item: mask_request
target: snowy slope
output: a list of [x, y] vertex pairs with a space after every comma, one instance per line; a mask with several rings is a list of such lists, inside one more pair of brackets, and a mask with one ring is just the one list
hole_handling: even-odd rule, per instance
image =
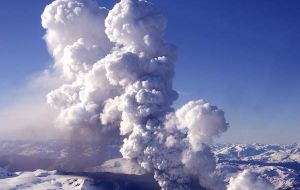
[[215, 154], [218, 159], [218, 168], [220, 172], [228, 181], [231, 176], [234, 176], [237, 172], [245, 169], [249, 169], [254, 172], [259, 174], [266, 179], [272, 183], [275, 189], [282, 190], [293, 190], [300, 189], [300, 165], [299, 161], [300, 149], [300, 144], [284, 145], [275, 145], [253, 144], [249, 145], [245, 144], [221, 144], [213, 146], [213, 150]]
[[138, 176], [130, 175], [117, 174], [101, 173], [68, 173], [53, 171], [37, 170], [30, 172], [15, 172], [13, 176], [9, 176], [5, 178], [0, 179], [0, 189], [3, 190], [55, 190], [112, 190], [116, 189], [129, 190], [152, 190], [159, 189], [158, 187], [149, 175], [142, 175]]
[[254, 161], [273, 162], [300, 162], [300, 144], [284, 145], [280, 145], [276, 144], [272, 145], [256, 144], [249, 144], [251, 145], [243, 144], [221, 144], [213, 146], [213, 149], [218, 158], [226, 160], [242, 160], [246, 161], [250, 160]]
[[91, 190], [98, 189], [106, 189], [104, 185], [95, 185], [92, 180], [84, 177], [74, 176], [69, 176], [57, 175], [55, 171], [48, 171], [38, 170], [33, 172], [19, 172], [15, 173], [15, 177], [11, 177], [3, 179], [0, 179], [0, 189], [3, 190], [7, 189], [24, 190], [33, 190], [31, 189], [40, 190], [50, 189], [54, 190], [59, 189], [69, 190], [74, 189], [83, 190], [87, 189]]

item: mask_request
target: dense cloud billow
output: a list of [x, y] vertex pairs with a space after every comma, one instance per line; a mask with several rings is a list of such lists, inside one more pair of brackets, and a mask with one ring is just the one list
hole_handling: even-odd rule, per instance
[[[112, 10], [99, 7], [95, 0], [56, 0], [46, 7], [42, 17], [42, 25], [46, 30], [45, 38], [50, 52], [55, 60], [54, 68], [61, 73], [65, 84], [47, 94], [47, 102], [59, 112], [55, 123], [59, 128], [72, 131], [82, 131], [102, 133], [113, 132], [119, 134], [111, 136], [121, 142], [120, 152], [124, 158], [134, 160], [148, 171], [154, 173], [154, 177], [162, 189], [170, 190], [191, 188], [192, 180], [197, 179], [202, 186], [208, 189], [226, 189], [226, 184], [215, 172], [216, 160], [209, 146], [213, 139], [228, 129], [223, 111], [203, 100], [191, 101], [175, 111], [172, 105], [179, 95], [172, 87], [174, 72], [174, 64], [176, 60], [176, 49], [174, 45], [166, 42], [163, 38], [167, 20], [153, 4], [145, 0], [122, 0], [114, 6]], [[240, 176], [231, 180], [230, 190], [244, 181]]]
[[275, 188], [268, 182], [260, 177], [256, 174], [248, 170], [245, 170], [239, 174], [235, 177], [231, 177], [229, 183], [228, 189], [226, 190], [267, 190], [271, 190]]

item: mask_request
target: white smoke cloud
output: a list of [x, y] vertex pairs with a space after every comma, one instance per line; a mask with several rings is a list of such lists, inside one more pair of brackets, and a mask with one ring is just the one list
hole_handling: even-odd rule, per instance
[[274, 188], [271, 184], [256, 174], [248, 170], [244, 170], [244, 171], [240, 173], [235, 177], [231, 177], [229, 183], [227, 190], [273, 190]]
[[178, 118], [178, 122], [177, 126], [178, 126], [180, 130], [188, 130], [188, 138], [191, 143], [193, 151], [201, 150], [201, 147], [203, 143], [207, 144], [212, 142], [213, 138], [218, 136], [222, 133], [226, 131], [228, 127], [224, 116], [224, 112], [216, 107], [217, 106], [212, 106], [208, 103], [203, 100], [196, 101], [192, 101], [186, 104], [181, 108], [176, 111], [176, 118]]
[[104, 20], [107, 14], [108, 10], [97, 5], [96, 1], [86, 0], [78, 0], [80, 1], [72, 0], [58, 0], [60, 1], [55, 1], [46, 7], [42, 15], [42, 25], [47, 31], [45, 37], [49, 50], [55, 59], [55, 67], [62, 70], [64, 76], [68, 78], [75, 79], [80, 74], [89, 71], [95, 62], [106, 55], [110, 49], [110, 44], [104, 32]]
[[97, 5], [96, 1], [86, 0], [57, 0], [46, 7], [42, 16], [42, 25], [47, 31], [45, 37], [49, 50], [55, 59], [55, 63], [54, 67], [61, 72], [62, 77], [66, 79], [66, 83], [59, 88], [49, 93], [46, 99], [50, 105], [61, 111], [57, 118], [56, 125], [64, 128], [68, 127], [70, 128], [86, 126], [87, 127], [94, 127], [100, 125], [99, 118], [99, 114], [105, 100], [111, 96], [113, 90], [106, 77], [104, 65], [100, 63], [96, 64], [96, 62], [102, 59], [110, 50], [112, 45], [104, 32], [104, 20], [108, 12], [108, 10]]
[[46, 7], [42, 17], [42, 25], [46, 30], [45, 38], [50, 52], [56, 61], [54, 66], [60, 73], [65, 82], [62, 86], [50, 92], [47, 96], [48, 103], [60, 112], [55, 122], [59, 128], [75, 131], [96, 131], [102, 133], [116, 129], [121, 134], [112, 137], [123, 141], [120, 151], [124, 158], [135, 160], [145, 169], [154, 173], [154, 177], [162, 189], [168, 190], [185, 189], [191, 189], [192, 179], [197, 179], [202, 186], [208, 189], [225, 189], [226, 185], [220, 177], [215, 173], [216, 161], [214, 156], [209, 147], [213, 140], [228, 129], [223, 111], [202, 100], [189, 102], [176, 111], [172, 107], [173, 102], [177, 99], [178, 93], [173, 89], [172, 84], [174, 73], [174, 64], [176, 60], [176, 48], [171, 44], [164, 41], [163, 37], [166, 24], [166, 19], [153, 4], [145, 0], [122, 0], [109, 11], [98, 6], [95, 0], [56, 0]]
[[[185, 170], [189, 175], [196, 176], [203, 187], [210, 189], [225, 189], [225, 184], [223, 179], [219, 178], [215, 172], [216, 166], [216, 161], [214, 156], [209, 147], [209, 145], [213, 140], [213, 138], [218, 136], [227, 130], [228, 126], [224, 117], [224, 112], [216, 107], [211, 105], [203, 100], [189, 102], [180, 108], [174, 113], [168, 114], [165, 126], [167, 131], [171, 134], [167, 139], [166, 143], [167, 147], [170, 147], [169, 138], [171, 138], [171, 144], [173, 148], [180, 149], [181, 161]], [[177, 138], [171, 135], [177, 133]]]

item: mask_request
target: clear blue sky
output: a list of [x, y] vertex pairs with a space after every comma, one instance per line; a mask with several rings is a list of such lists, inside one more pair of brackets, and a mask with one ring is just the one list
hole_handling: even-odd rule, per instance
[[[226, 116], [232, 128], [221, 140], [228, 142], [255, 142], [288, 143], [300, 141], [300, 11], [300, 0], [246, 0], [242, 1], [234, 0], [225, 1], [221, 0], [152, 0], [163, 12], [169, 20], [165, 38], [178, 47], [178, 60], [176, 68], [175, 88], [180, 92], [180, 98], [175, 105], [180, 105], [191, 99], [203, 98], [220, 107], [226, 112]], [[50, 0], [37, 1], [33, 0], [20, 1], [2, 0], [0, 16], [0, 90], [0, 105], [9, 104], [13, 99], [9, 97], [8, 92], [12, 89], [22, 87], [31, 75], [48, 67], [52, 62], [42, 38], [44, 32], [40, 23], [40, 16], [45, 5], [51, 2]], [[99, 0], [100, 4], [111, 7], [115, 0]]]

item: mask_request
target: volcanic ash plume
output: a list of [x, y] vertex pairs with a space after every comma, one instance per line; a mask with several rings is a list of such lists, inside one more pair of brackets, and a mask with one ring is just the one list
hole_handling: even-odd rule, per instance
[[247, 190], [273, 190], [274, 188], [271, 184], [256, 174], [248, 170], [245, 170], [239, 174], [235, 177], [231, 177], [229, 182], [228, 189], [226, 190], [242, 190], [240, 189]]
[[225, 185], [215, 173], [216, 161], [209, 147], [214, 138], [227, 130], [228, 126], [225, 120], [223, 111], [202, 100], [192, 101], [175, 111], [171, 106], [178, 96], [171, 86], [174, 74], [174, 64], [176, 60], [176, 50], [174, 46], [164, 41], [163, 37], [166, 24], [166, 20], [159, 10], [146, 0], [122, 0], [109, 11], [98, 6], [95, 0], [57, 0], [47, 6], [42, 16], [42, 25], [47, 31], [45, 38], [50, 52], [55, 60], [54, 68], [61, 72], [62, 78], [66, 81], [64, 85], [48, 94], [47, 99], [50, 105], [60, 110], [56, 123], [59, 127], [73, 131], [79, 130], [88, 131], [92, 128], [96, 128], [103, 132], [117, 129], [121, 134], [113, 138], [124, 139], [120, 151], [124, 158], [135, 160], [144, 168], [154, 173], [154, 177], [162, 188], [167, 190], [184, 189], [190, 189], [193, 180], [197, 179], [202, 186], [208, 189], [225, 189]]

